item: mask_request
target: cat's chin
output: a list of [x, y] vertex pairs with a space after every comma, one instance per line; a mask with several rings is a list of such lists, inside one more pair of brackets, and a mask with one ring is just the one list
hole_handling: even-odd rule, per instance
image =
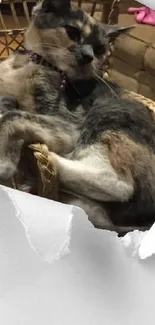
[[74, 76], [67, 77], [70, 79], [68, 80], [74, 81], [83, 80], [87, 81], [91, 79], [92, 79], [93, 75], [85, 75], [87, 76], [80, 75], [76, 76], [78, 75], [74, 75]]
[[74, 69], [70, 68], [62, 70], [67, 77], [72, 80], [91, 79], [93, 75], [94, 75], [93, 70], [90, 66], [88, 67], [81, 67], [79, 66]]

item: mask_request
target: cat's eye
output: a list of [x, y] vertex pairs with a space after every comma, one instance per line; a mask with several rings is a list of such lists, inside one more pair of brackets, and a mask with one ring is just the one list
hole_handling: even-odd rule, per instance
[[70, 39], [77, 42], [80, 41], [81, 35], [81, 34], [80, 30], [76, 27], [68, 25], [66, 26], [65, 27], [66, 31]]
[[95, 55], [99, 56], [104, 54], [105, 50], [105, 46], [103, 45], [98, 45], [94, 47], [94, 51]]

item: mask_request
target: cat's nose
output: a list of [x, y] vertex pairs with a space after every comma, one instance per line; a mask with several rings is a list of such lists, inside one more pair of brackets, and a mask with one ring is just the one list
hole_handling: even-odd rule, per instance
[[89, 45], [85, 45], [83, 46], [81, 51], [83, 64], [89, 64], [94, 58], [94, 53], [92, 47]]

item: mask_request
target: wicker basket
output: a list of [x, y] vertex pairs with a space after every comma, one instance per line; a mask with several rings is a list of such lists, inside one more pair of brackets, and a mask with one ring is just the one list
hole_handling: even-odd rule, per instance
[[[0, 60], [4, 59], [14, 50], [23, 47], [23, 36], [25, 29], [30, 21], [30, 15], [32, 7], [35, 5], [36, 1], [32, 0], [2, 0], [0, 7]], [[92, 0], [73, 0], [74, 4], [76, 3], [78, 6], [89, 12], [93, 17], [95, 14], [97, 18], [105, 22], [117, 23], [118, 17], [119, 0], [100, 0], [96, 1]]]

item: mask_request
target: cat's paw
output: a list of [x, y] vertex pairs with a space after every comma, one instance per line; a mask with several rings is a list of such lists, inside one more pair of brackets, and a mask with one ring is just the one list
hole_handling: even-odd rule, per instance
[[10, 180], [15, 173], [16, 171], [16, 166], [10, 161], [0, 161], [0, 182], [4, 182]]

